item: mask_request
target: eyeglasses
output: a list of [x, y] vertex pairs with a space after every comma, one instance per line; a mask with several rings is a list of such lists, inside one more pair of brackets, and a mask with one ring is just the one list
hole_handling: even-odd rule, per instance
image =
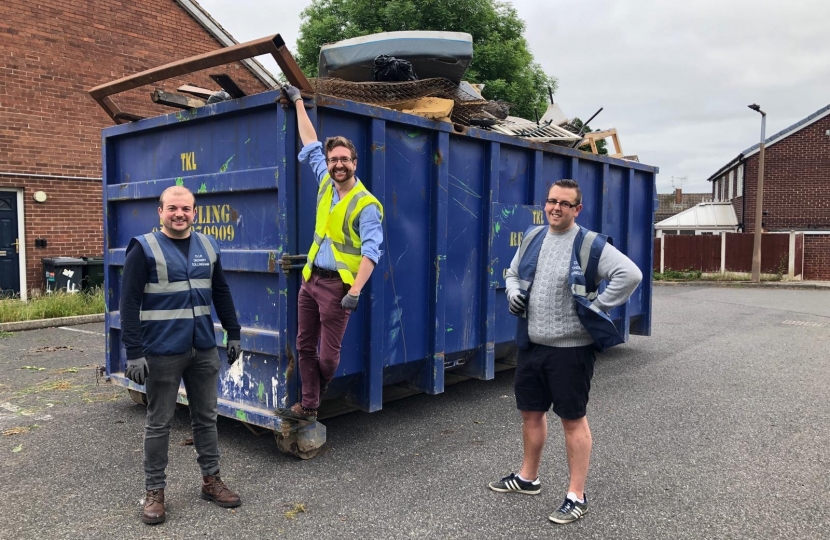
[[353, 158], [347, 157], [342, 157], [340, 158], [328, 158], [326, 161], [331, 165], [335, 165], [339, 163], [345, 164], [349, 163], [353, 161]]
[[555, 199], [546, 199], [546, 203], [555, 207], [557, 204], [564, 208], [574, 208], [578, 206], [578, 204], [572, 203], [568, 201], [559, 201]]

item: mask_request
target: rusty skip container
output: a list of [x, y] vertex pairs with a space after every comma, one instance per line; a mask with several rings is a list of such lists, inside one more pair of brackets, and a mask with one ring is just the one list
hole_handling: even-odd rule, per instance
[[[465, 129], [400, 112], [319, 95], [309, 113], [320, 138], [342, 134], [354, 142], [358, 152], [357, 175], [384, 206], [384, 252], [348, 324], [338, 370], [326, 398], [339, 398], [354, 408], [372, 412], [382, 408], [385, 386], [398, 385], [430, 394], [443, 393], [446, 373], [481, 379], [493, 379], [497, 360], [507, 363], [514, 352], [515, 318], [508, 313], [503, 276], [528, 225], [545, 223], [541, 205], [553, 180], [576, 178], [584, 194], [584, 208], [576, 221], [584, 226], [614, 237], [615, 245], [638, 265], [645, 278], [628, 302], [610, 312], [623, 336], [651, 334], [653, 231], [656, 168], [546, 144], [534, 143], [476, 128]], [[219, 414], [299, 439], [299, 451], [283, 440], [284, 449], [311, 458], [326, 436], [322, 425], [290, 433], [272, 411], [298, 400], [300, 385], [295, 346], [300, 272], [313, 236], [317, 183], [309, 166], [296, 161], [300, 148], [295, 111], [281, 107], [278, 90], [112, 127], [103, 130], [103, 190], [105, 249], [107, 373], [114, 383], [129, 388], [138, 400], [144, 390], [124, 377], [125, 355], [120, 338], [120, 274], [130, 238], [158, 229], [157, 200], [163, 190], [178, 183], [196, 193], [196, 230], [215, 237], [222, 250], [222, 261], [242, 327], [242, 357], [231, 367], [223, 363], [219, 392]], [[214, 312], [217, 342], [221, 348], [226, 340]], [[182, 388], [179, 401], [187, 402]]]

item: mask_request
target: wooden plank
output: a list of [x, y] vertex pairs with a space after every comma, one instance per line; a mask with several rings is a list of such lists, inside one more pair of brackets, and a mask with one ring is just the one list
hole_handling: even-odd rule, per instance
[[186, 84], [177, 88], [178, 92], [186, 93], [197, 97], [206, 99], [210, 97], [216, 91], [195, 86], [195, 85]]
[[156, 89], [151, 95], [151, 99], [155, 103], [172, 107], [188, 110], [201, 107], [207, 104], [203, 101], [186, 95], [166, 92], [160, 89]]
[[660, 260], [661, 246], [662, 238], [655, 238], [654, 242], [654, 246], [653, 251], [654, 249], [653, 262], [653, 270], [660, 273]]
[[232, 99], [237, 99], [247, 95], [233, 80], [228, 74], [212, 74], [208, 76], [232, 97]]

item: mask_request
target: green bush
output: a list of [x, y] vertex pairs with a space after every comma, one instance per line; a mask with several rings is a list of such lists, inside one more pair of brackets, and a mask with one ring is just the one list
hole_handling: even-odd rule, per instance
[[73, 294], [69, 294], [65, 292], [57, 292], [47, 295], [43, 295], [33, 298], [26, 302], [12, 299], [6, 300], [0, 300], [0, 323], [13, 322], [101, 313], [105, 313], [105, 306], [103, 290], [99, 288], [89, 291], [84, 291]]
[[672, 270], [666, 270], [662, 273], [655, 271], [652, 278], [656, 281], [666, 280], [675, 281], [679, 281], [698, 280], [702, 278], [702, 272], [698, 270], [687, 269], [682, 271]]

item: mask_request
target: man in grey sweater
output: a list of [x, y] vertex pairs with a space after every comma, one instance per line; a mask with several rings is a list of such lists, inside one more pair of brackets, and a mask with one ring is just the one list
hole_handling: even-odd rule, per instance
[[[488, 485], [493, 491], [536, 495], [542, 490], [538, 474], [542, 453], [547, 436], [547, 412], [552, 406], [563, 427], [570, 479], [567, 495], [562, 505], [549, 518], [556, 523], [569, 523], [582, 517], [589, 509], [584, 489], [589, 465], [592, 442], [586, 411], [594, 365], [594, 349], [603, 347], [595, 336], [594, 322], [585, 313], [607, 319], [605, 312], [626, 302], [642, 280], [642, 273], [632, 261], [612, 246], [604, 237], [581, 228], [574, 222], [582, 208], [582, 193], [574, 180], [561, 180], [550, 186], [544, 210], [549, 226], [531, 229], [526, 233], [506, 275], [506, 289], [511, 313], [521, 318], [517, 338], [519, 350], [514, 386], [517, 405], [523, 420], [524, 457], [521, 470]], [[586, 271], [584, 261], [589, 248], [591, 256], [599, 258], [593, 272]], [[573, 275], [582, 276], [584, 271], [586, 277], [595, 277], [596, 282], [582, 286], [575, 284]], [[586, 289], [594, 291], [601, 280], [607, 280], [606, 289], [597, 296], [583, 294]], [[577, 300], [578, 291], [582, 291], [581, 301], [590, 309], [580, 311]]]

